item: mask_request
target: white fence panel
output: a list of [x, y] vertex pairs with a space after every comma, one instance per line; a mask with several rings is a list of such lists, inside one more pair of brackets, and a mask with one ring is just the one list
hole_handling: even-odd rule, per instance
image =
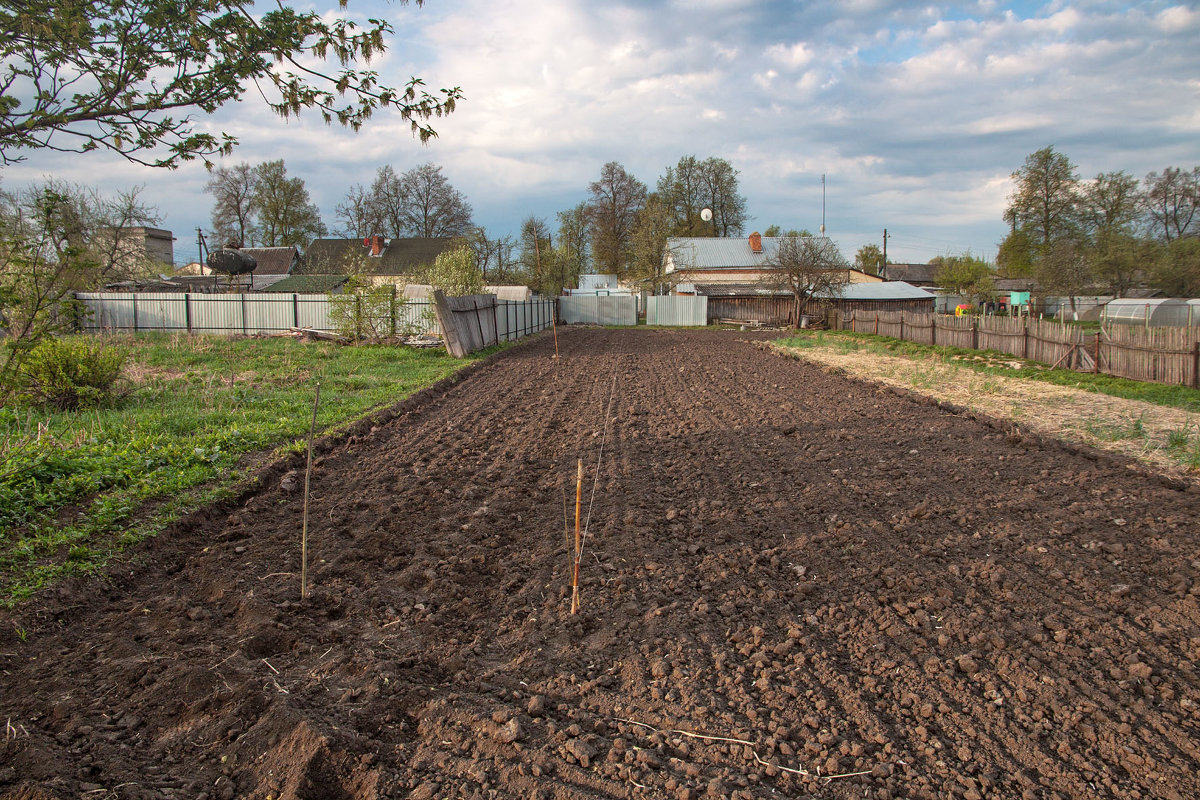
[[632, 296], [579, 296], [558, 297], [560, 319], [566, 324], [590, 324], [624, 326], [633, 326], [637, 324], [637, 300]]
[[646, 317], [648, 325], [675, 326], [705, 326], [707, 322], [707, 296], [652, 296], [647, 298]]

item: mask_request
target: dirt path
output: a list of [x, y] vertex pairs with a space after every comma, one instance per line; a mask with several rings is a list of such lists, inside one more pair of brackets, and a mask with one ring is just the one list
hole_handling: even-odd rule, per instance
[[[560, 330], [561, 360], [547, 337], [509, 351], [465, 380], [413, 398], [393, 420], [324, 448], [314, 476], [312, 598], [297, 603], [300, 495], [280, 487], [280, 474], [234, 509], [196, 516], [156, 539], [107, 585], [80, 584], [0, 617], [1, 798], [482, 798], [1055, 797], [1188, 798], [1200, 796], [1200, 608], [1196, 488], [1137, 468], [1115, 456], [1023, 436], [763, 350], [740, 332]], [[562, 496], [580, 457], [587, 466], [588, 487], [601, 460], [583, 575], [583, 612], [569, 616]]]
[[845, 342], [829, 341], [803, 348], [787, 347], [777, 348], [785, 354], [827, 366], [841, 374], [914, 392], [1010, 422], [1013, 429], [1078, 442], [1133, 458], [1183, 480], [1200, 480], [1200, 427], [1194, 414], [1182, 410], [1039, 381], [981, 373], [964, 364], [946, 363], [939, 360], [884, 355], [864, 349], [847, 349]]

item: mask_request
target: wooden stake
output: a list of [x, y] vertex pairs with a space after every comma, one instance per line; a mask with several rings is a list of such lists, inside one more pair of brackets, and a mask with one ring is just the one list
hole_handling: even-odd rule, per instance
[[312, 444], [314, 436], [320, 395], [320, 383], [317, 382], [314, 400], [313, 413], [307, 445], [307, 461], [305, 475], [302, 520], [301, 559], [301, 600], [307, 599], [307, 532], [308, 510], [312, 461]]
[[582, 459], [578, 459], [575, 521], [575, 540], [573, 560], [572, 592], [571, 615], [577, 614], [579, 609], [579, 580], [581, 549], [581, 509], [583, 474]]
[[559, 349], [557, 337], [556, 322], [556, 310], [552, 312], [552, 328], [555, 345], [555, 359], [559, 359]]

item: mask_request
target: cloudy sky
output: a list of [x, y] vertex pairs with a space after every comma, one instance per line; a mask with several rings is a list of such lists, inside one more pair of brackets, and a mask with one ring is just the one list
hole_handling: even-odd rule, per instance
[[[370, 182], [378, 166], [390, 163], [398, 172], [429, 160], [438, 164], [474, 207], [475, 220], [494, 234], [514, 232], [528, 214], [548, 217], [583, 200], [605, 161], [617, 161], [650, 186], [683, 155], [724, 157], [739, 171], [753, 231], [775, 223], [818, 230], [822, 212], [822, 174], [826, 175], [825, 225], [847, 256], [889, 230], [889, 258], [923, 262], [936, 255], [967, 250], [992, 259], [1005, 230], [1002, 218], [1013, 172], [1033, 150], [1052, 145], [1078, 165], [1082, 177], [1121, 169], [1140, 177], [1151, 170], [1200, 164], [1200, 10], [1197, 3], [1040, 2], [908, 3], [862, 0], [834, 3], [737, 0], [652, 0], [648, 2], [428, 0], [423, 7], [350, 1], [350, 13], [389, 18], [397, 31], [387, 54], [372, 65], [394, 86], [418, 75], [433, 89], [460, 85], [466, 98], [451, 117], [436, 122], [439, 138], [422, 147], [396, 117], [380, 113], [357, 135], [310, 118], [283, 122], [250, 96], [199, 125], [236, 135], [242, 143], [228, 163], [285, 158], [290, 173], [305, 179], [328, 225], [349, 184]], [[71, 156], [43, 153], [0, 173], [8, 189], [49, 174], [106, 187], [141, 185], [176, 236], [177, 261], [195, 257], [195, 227], [210, 225], [205, 168], [191, 164], [173, 172], [138, 167], [104, 155]]]

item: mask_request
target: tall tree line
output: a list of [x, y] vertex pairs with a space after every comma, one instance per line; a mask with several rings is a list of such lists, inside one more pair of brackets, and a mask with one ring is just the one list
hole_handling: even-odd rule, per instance
[[1003, 218], [1011, 227], [998, 253], [998, 267], [1008, 275], [1035, 277], [1044, 293], [1074, 297], [1095, 287], [1123, 296], [1142, 280], [1169, 295], [1200, 296], [1200, 166], [1189, 169], [1174, 167], [1150, 172], [1140, 180], [1123, 171], [1103, 172], [1089, 180], [1081, 179], [1077, 166], [1065, 155], [1048, 146], [1029, 155], [1022, 166], [1012, 174], [1015, 185]]
[[273, 160], [253, 166], [245, 163], [214, 169], [205, 189], [214, 197], [214, 205], [211, 215], [215, 244], [242, 246], [286, 246], [307, 247], [313, 238], [324, 235], [326, 229], [317, 207], [312, 201], [302, 178], [289, 177], [284, 160]]

